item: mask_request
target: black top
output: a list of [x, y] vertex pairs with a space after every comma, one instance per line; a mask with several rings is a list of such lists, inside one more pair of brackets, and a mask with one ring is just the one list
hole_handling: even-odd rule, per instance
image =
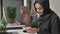
[[59, 34], [59, 30], [58, 32], [59, 28], [58, 30], [59, 17], [53, 12], [49, 13], [48, 13], [42, 16], [41, 15], [38, 19], [38, 17], [35, 13], [34, 20], [30, 25], [32, 27], [39, 28], [41, 30], [37, 33], [40, 34]]

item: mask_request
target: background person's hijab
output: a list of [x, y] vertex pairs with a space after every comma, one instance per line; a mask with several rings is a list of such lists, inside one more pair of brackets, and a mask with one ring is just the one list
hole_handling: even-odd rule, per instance
[[29, 26], [31, 19], [30, 18], [30, 14], [29, 10], [27, 6], [22, 6], [21, 9], [23, 11], [22, 15], [23, 19], [22, 20], [24, 25], [25, 23], [25, 26]]
[[35, 0], [34, 7], [36, 11], [35, 4], [38, 3], [44, 8], [44, 13], [48, 13], [53, 10], [50, 9], [49, 0], [37, 0], [36, 2]]

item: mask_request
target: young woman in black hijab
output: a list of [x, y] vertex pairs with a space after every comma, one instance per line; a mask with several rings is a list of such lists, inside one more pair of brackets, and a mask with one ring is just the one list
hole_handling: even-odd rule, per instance
[[53, 12], [50, 8], [49, 4], [49, 0], [39, 0], [35, 1], [34, 5], [36, 13], [34, 16], [34, 20], [33, 21], [30, 25], [30, 27], [26, 27], [26, 31], [32, 33], [37, 32], [39, 34], [59, 34], [58, 23], [59, 25], [59, 18], [56, 14], [56, 13]]

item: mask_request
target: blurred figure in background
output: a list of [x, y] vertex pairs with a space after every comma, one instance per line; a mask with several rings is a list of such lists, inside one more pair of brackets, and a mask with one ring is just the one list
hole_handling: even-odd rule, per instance
[[11, 24], [16, 25], [20, 25], [21, 24], [22, 25], [29, 26], [29, 25], [31, 21], [30, 13], [28, 7], [26, 6], [22, 6], [20, 9], [21, 16], [20, 17], [20, 21], [14, 21], [16, 22]]
[[23, 21], [22, 19], [22, 24], [25, 24], [26, 26], [30, 26], [29, 25], [31, 21], [30, 14], [29, 10], [27, 6], [22, 6], [20, 9], [20, 10], [22, 17]]

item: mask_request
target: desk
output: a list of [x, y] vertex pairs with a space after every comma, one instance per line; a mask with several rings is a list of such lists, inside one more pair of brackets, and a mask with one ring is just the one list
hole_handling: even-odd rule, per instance
[[[16, 29], [14, 30], [7, 30], [6, 32], [10, 33], [11, 31], [12, 33], [13, 34], [30, 34], [28, 33], [24, 33], [22, 29]], [[38, 33], [33, 33], [36, 34]]]
[[[9, 27], [22, 27], [23, 29], [12, 29], [5, 31], [11, 34], [30, 34], [28, 33], [23, 32], [24, 29], [24, 25], [20, 25], [14, 26], [7, 25], [7, 29]], [[38, 33], [33, 33], [36, 34]]]

